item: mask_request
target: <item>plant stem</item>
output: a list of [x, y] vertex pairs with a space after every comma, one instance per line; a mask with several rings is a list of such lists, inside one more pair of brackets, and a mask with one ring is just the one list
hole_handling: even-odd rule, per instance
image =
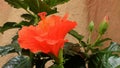
[[63, 64], [64, 60], [63, 55], [63, 49], [61, 48], [59, 52], [58, 59], [59, 60], [56, 60], [58, 68], [64, 68]]
[[33, 16], [33, 15], [29, 10], [25, 9], [24, 8], [25, 11], [29, 13], [29, 14]]
[[88, 38], [86, 45], [86, 47], [83, 47], [86, 54], [86, 57], [88, 57], [88, 53], [91, 48], [90, 49], [91, 45], [91, 38], [92, 32], [90, 32]]
[[103, 35], [99, 34], [96, 40], [92, 46], [95, 46], [98, 41], [99, 41], [102, 36]]
[[88, 45], [91, 44], [91, 40], [92, 32], [90, 32], [88, 40]]
[[29, 54], [30, 54], [30, 58], [32, 67], [34, 66], [33, 59], [34, 61], [34, 55], [31, 51]]
[[39, 1], [42, 1], [40, 0], [36, 0], [37, 2], [37, 6], [40, 7], [40, 5]]
[[34, 25], [37, 25], [39, 21], [39, 19], [37, 15], [34, 15], [35, 19]]

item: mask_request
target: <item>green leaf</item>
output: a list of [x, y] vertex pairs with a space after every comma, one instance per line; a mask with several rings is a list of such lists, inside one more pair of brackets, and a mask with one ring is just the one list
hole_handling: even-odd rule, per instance
[[120, 52], [120, 45], [119, 44], [115, 42], [111, 42], [110, 46], [105, 49], [105, 51], [112, 52]]
[[[41, 12], [47, 12], [49, 16], [49, 14], [52, 14], [57, 12], [57, 9], [56, 8], [51, 8], [47, 4], [40, 0], [4, 0], [9, 3], [7, 3], [14, 7], [14, 8], [22, 8], [25, 9], [27, 12], [31, 14], [31, 12], [30, 11], [32, 11], [34, 14], [37, 14]], [[29, 11], [30, 10], [30, 11]]]
[[21, 28], [23, 25], [26, 26], [32, 25], [33, 23], [32, 24], [30, 20], [30, 22], [26, 21], [22, 21], [14, 26], [17, 26], [15, 27]]
[[89, 57], [91, 58], [88, 59], [89, 63], [89, 68], [94, 68], [92, 67], [99, 68], [116, 68], [120, 66], [120, 56], [118, 56], [118, 54], [114, 54], [114, 52], [118, 52], [119, 54], [120, 51], [120, 45], [114, 42], [112, 42], [110, 46], [103, 50], [99, 51]]
[[102, 46], [104, 42], [108, 41], [109, 40], [113, 40], [109, 38], [106, 38], [98, 40], [95, 44], [95, 46]]
[[[92, 67], [97, 68], [111, 68], [111, 66], [108, 62], [108, 58], [110, 57], [110, 54], [106, 53], [107, 54], [103, 53], [96, 53], [96, 54], [89, 56], [91, 57], [87, 60], [89, 61], [88, 66], [90, 68], [94, 68]], [[111, 54], [111, 56], [112, 56], [112, 55]]]
[[33, 18], [35, 17], [30, 14], [23, 14], [20, 16], [26, 20], [30, 20], [35, 19]]
[[116, 68], [120, 68], [120, 65], [116, 67]]
[[12, 39], [12, 41], [10, 45], [14, 47], [15, 52], [17, 52], [20, 56], [21, 54], [22, 48], [20, 48], [18, 41], [18, 35], [15, 35]]
[[14, 51], [14, 47], [10, 45], [5, 45], [7, 46], [0, 46], [0, 55], [3, 56], [7, 54], [15, 52]]
[[81, 41], [83, 38], [83, 36], [79, 34], [77, 34], [79, 33], [74, 30], [72, 30], [68, 33], [77, 39], [79, 41]]
[[0, 32], [2, 33], [7, 30], [12, 28], [16, 28], [15, 24], [16, 26], [16, 22], [8, 22], [6, 23], [2, 26], [0, 26]]
[[88, 46], [86, 42], [82, 41], [80, 42], [81, 46], [86, 47]]
[[115, 68], [119, 66], [120, 66], [120, 57], [118, 56], [111, 56], [108, 60], [108, 61], [111, 66], [111, 68]]
[[32, 68], [31, 62], [29, 57], [23, 56], [17, 56], [13, 58], [8, 61], [2, 68]]
[[9, 3], [7, 4], [9, 4], [15, 8], [20, 8], [27, 9], [28, 7], [28, 5], [26, 4], [24, 0], [6, 0], [5, 1]]
[[90, 32], [92, 32], [94, 29], [94, 23], [95, 22], [91, 21], [88, 27]]
[[35, 14], [37, 14], [41, 12], [47, 12], [49, 14], [47, 15], [52, 14], [57, 12], [57, 9], [55, 8], [50, 8], [47, 4], [40, 0], [24, 0], [28, 5], [29, 6], [29, 10], [33, 12]]
[[13, 41], [11, 42], [12, 43], [4, 46], [0, 46], [0, 55], [3, 56], [10, 53], [15, 53], [16, 51], [19, 55], [20, 54], [22, 49], [20, 47], [17, 40], [18, 36], [16, 34], [13, 38]]
[[24, 26], [28, 26], [34, 24], [34, 19], [33, 19], [31, 20], [29, 21], [31, 22], [26, 21], [22, 21], [18, 23], [14, 22], [7, 22], [2, 26], [0, 26], [0, 32], [3, 33], [5, 33], [3, 32], [9, 29], [16, 28], [21, 28], [24, 24]]
[[70, 0], [43, 0], [43, 2], [44, 2], [50, 6], [51, 7], [53, 7], [57, 5], [62, 4], [69, 1]]

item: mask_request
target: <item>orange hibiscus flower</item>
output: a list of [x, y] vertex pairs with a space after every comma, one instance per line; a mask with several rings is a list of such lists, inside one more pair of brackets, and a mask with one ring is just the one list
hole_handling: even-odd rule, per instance
[[55, 15], [52, 15], [48, 17], [45, 17], [46, 13], [44, 12], [42, 13], [37, 14], [40, 16], [42, 20], [39, 22], [37, 26], [32, 26], [32, 25], [28, 27], [26, 26], [23, 27], [18, 33], [19, 36], [18, 41], [20, 45], [20, 47], [26, 49], [30, 49], [30, 51], [34, 53], [41, 52], [48, 53], [46, 54], [50, 53], [56, 56], [57, 58], [60, 49], [63, 48], [64, 44], [67, 41], [65, 40], [64, 39], [65, 35], [72, 29], [76, 26], [76, 22], [70, 21], [66, 19], [67, 17], [67, 16], [66, 14], [63, 18]]

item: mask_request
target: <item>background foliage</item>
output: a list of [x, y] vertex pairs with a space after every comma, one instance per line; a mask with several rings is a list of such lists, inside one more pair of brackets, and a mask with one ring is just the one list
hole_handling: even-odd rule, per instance
[[[93, 32], [94, 31], [95, 31], [94, 27], [94, 23], [95, 22], [91, 21], [88, 27], [89, 35], [88, 39], [84, 41], [84, 39], [83, 41], [84, 36], [80, 35], [77, 31], [73, 30], [70, 31], [69, 34], [78, 40], [79, 43], [67, 42], [64, 47], [64, 60], [65, 58], [64, 68], [85, 68], [85, 65], [88, 64], [88, 68], [120, 68], [120, 58], [118, 54], [119, 54], [120, 50], [120, 46], [118, 43], [114, 42], [109, 38], [102, 38], [108, 27], [108, 22], [105, 20], [103, 20], [100, 25], [97, 31], [98, 31], [98, 36], [95, 42], [91, 42], [92, 37], [91, 36]], [[68, 0], [4, 0], [13, 7], [17, 9], [21, 8], [25, 10], [27, 12], [26, 14], [22, 14], [21, 17], [25, 20], [23, 20], [20, 22], [7, 22], [2, 26], [0, 26], [0, 31], [3, 35], [5, 33], [3, 32], [9, 29], [16, 28], [22, 29], [21, 28], [23, 27], [21, 26], [37, 25], [37, 24], [40, 20], [37, 14], [41, 12], [47, 12], [49, 16], [50, 15], [58, 12], [56, 6], [56, 5], [63, 4], [66, 2], [70, 1]], [[0, 55], [3, 56], [4, 56], [10, 53], [16, 53], [19, 55], [15, 57], [14, 57], [7, 62], [3, 67], [4, 68], [33, 68], [33, 66], [36, 66], [36, 68], [44, 68], [44, 64], [48, 61], [52, 59], [50, 56], [43, 53], [34, 54], [29, 51], [30, 50], [25, 50], [20, 48], [17, 40], [18, 36], [16, 32], [16, 35], [12, 38], [12, 42], [11, 43], [4, 46], [0, 46]], [[111, 41], [109, 47], [102, 49], [102, 50], [97, 47], [103, 47], [104, 42], [109, 41], [107, 40]], [[54, 63], [54, 68], [56, 68]], [[81, 50], [82, 48], [83, 50], [83, 51]], [[42, 58], [44, 59], [41, 59]]]

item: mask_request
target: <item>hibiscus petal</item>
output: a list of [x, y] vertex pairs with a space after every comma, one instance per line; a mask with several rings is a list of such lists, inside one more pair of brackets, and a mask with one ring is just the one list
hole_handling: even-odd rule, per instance
[[41, 51], [45, 53], [51, 53], [57, 57], [60, 49], [63, 48], [64, 44], [67, 41], [65, 40], [64, 39], [65, 35], [72, 29], [76, 26], [76, 22], [71, 21], [67, 20], [67, 13], [63, 18], [55, 15], [52, 15], [48, 17], [45, 17], [45, 13], [41, 14], [38, 15], [41, 15], [42, 20], [39, 22], [37, 26], [35, 26], [23, 27], [18, 33], [19, 36], [18, 41], [20, 45], [20, 47], [25, 49], [29, 49], [34, 53]]

